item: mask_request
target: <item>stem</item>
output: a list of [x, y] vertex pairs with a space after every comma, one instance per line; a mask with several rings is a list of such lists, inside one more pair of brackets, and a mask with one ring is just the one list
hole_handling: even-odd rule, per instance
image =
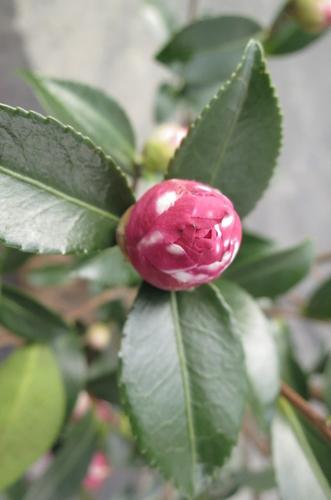
[[331, 427], [323, 417], [310, 406], [308, 402], [303, 399], [300, 395], [287, 384], [284, 382], [282, 382], [281, 387], [281, 395], [287, 399], [301, 414], [303, 416], [314, 426], [327, 441], [331, 443]]

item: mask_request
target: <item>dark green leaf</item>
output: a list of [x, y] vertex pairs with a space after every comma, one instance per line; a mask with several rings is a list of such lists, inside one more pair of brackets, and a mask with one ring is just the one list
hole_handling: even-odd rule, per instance
[[62, 447], [57, 454], [54, 460], [43, 476], [32, 484], [26, 495], [22, 500], [66, 500], [72, 497], [77, 491], [84, 477], [97, 445], [98, 435], [98, 431], [95, 419], [90, 413], [77, 424], [73, 424]]
[[190, 84], [208, 84], [222, 81], [228, 78], [234, 70], [249, 39], [259, 37], [261, 33], [261, 26], [253, 20], [244, 17], [234, 16], [223, 16], [198, 20], [179, 31], [174, 36], [161, 50], [156, 57], [158, 61], [168, 66], [176, 73], [182, 77]]
[[55, 313], [37, 301], [27, 294], [16, 288], [4, 284], [2, 288], [2, 293], [0, 297], [0, 323], [17, 335], [29, 341], [47, 342], [51, 341], [56, 337], [67, 333], [69, 329], [68, 325]]
[[331, 498], [331, 489], [325, 476], [308, 441], [302, 426], [294, 411], [287, 401], [280, 399], [280, 412], [274, 420], [272, 432], [274, 465], [278, 484], [280, 491], [283, 500], [292, 500], [296, 499], [305, 500], [326, 500]]
[[22, 252], [14, 248], [9, 248], [2, 246], [0, 249], [0, 258], [2, 262], [1, 268], [4, 275], [15, 271], [23, 265], [31, 256], [31, 254], [24, 252]]
[[54, 358], [48, 347], [40, 345], [36, 345], [19, 349], [0, 364], [0, 456], [0, 489], [2, 489], [20, 477], [27, 467], [48, 450], [56, 438], [63, 420], [64, 410], [64, 396], [61, 378]]
[[243, 262], [255, 257], [259, 254], [264, 255], [269, 251], [275, 249], [275, 243], [271, 240], [260, 235], [255, 234], [250, 232], [244, 231], [240, 248], [239, 252], [236, 258], [234, 266], [236, 266]]
[[[26, 478], [22, 477], [14, 483], [6, 490], [5, 495], [6, 496], [5, 500], [22, 500], [23, 497], [27, 489], [28, 482]], [[0, 496], [1, 500], [3, 500], [1, 496], [0, 494]]]
[[308, 376], [301, 367], [296, 358], [291, 337], [291, 332], [287, 324], [286, 324], [281, 321], [274, 322], [274, 335], [278, 350], [280, 369], [281, 379], [287, 383], [292, 387], [305, 399], [309, 398], [308, 383]]
[[318, 319], [327, 320], [331, 319], [331, 277], [330, 277], [320, 285], [314, 292], [310, 298], [306, 307], [304, 311], [307, 316]]
[[248, 379], [254, 408], [257, 412], [264, 422], [270, 422], [279, 388], [279, 375], [278, 356], [276, 347], [269, 323], [256, 302], [248, 293], [241, 289], [236, 285], [223, 279], [219, 279], [215, 283], [225, 300], [229, 305], [241, 336], [245, 355]]
[[69, 280], [78, 278], [88, 280], [103, 286], [111, 287], [120, 286], [133, 286], [139, 283], [140, 279], [138, 275], [127, 259], [123, 255], [118, 247], [113, 247], [86, 258], [82, 258], [72, 264], [58, 264], [32, 269], [28, 275], [28, 279], [31, 284], [38, 286], [46, 286], [62, 284]]
[[242, 347], [228, 308], [217, 288], [212, 286], [203, 286], [191, 292], [175, 293], [163, 292], [144, 284], [124, 329], [125, 336], [122, 347], [121, 385], [133, 428], [143, 451], [151, 462], [156, 464], [166, 477], [170, 477], [178, 487], [190, 497], [196, 493], [199, 487], [199, 478], [202, 465], [219, 466], [223, 464], [237, 439], [245, 403], [246, 381]]
[[170, 164], [168, 177], [193, 179], [209, 184], [218, 188], [231, 199], [240, 215], [244, 216], [252, 209], [266, 188], [272, 175], [280, 148], [281, 132], [281, 118], [277, 100], [266, 69], [261, 47], [257, 42], [251, 41], [248, 45], [241, 63], [236, 72], [204, 110], [201, 115], [192, 126], [189, 133], [176, 153]]
[[324, 371], [325, 381], [324, 380], [325, 386], [324, 394], [325, 396], [325, 401], [327, 405], [329, 413], [331, 413], [331, 355], [330, 355]]
[[61, 317], [28, 295], [19, 290], [7, 285], [3, 285], [2, 292], [0, 299], [0, 323], [17, 335], [29, 341], [48, 342], [54, 353], [60, 369], [64, 382], [67, 399], [67, 405], [66, 414], [69, 415], [72, 410], [78, 394], [83, 387], [85, 381], [86, 371], [86, 362], [80, 345], [78, 339]]
[[45, 118], [38, 114], [0, 105], [0, 237], [9, 245], [18, 247], [26, 251], [49, 253], [91, 252], [105, 248], [114, 244], [115, 230], [120, 216], [134, 201], [124, 176], [109, 157], [107, 157], [88, 140], [69, 127], [65, 127], [52, 118]]
[[294, 2], [286, 1], [277, 15], [270, 28], [265, 35], [264, 46], [267, 53], [271, 55], [284, 55], [301, 50], [321, 37], [322, 33], [311, 33], [304, 31], [304, 30], [295, 18], [292, 11]]
[[318, 430], [306, 419], [305, 419], [297, 412], [296, 414], [304, 432], [310, 447], [318, 462], [329, 484], [330, 490], [331, 492], [331, 471], [330, 448], [330, 442], [326, 440]]
[[66, 125], [70, 125], [76, 130], [88, 137], [107, 154], [111, 156], [129, 172], [132, 168], [135, 152], [135, 142], [134, 133], [126, 113], [118, 103], [99, 89], [77, 82], [49, 78], [24, 71], [23, 76], [25, 80], [32, 88], [47, 112]]
[[226, 278], [234, 281], [244, 288], [254, 296], [260, 297], [264, 296], [273, 298], [288, 291], [299, 282], [308, 274], [312, 264], [314, 255], [311, 241], [306, 241], [301, 244], [286, 250], [276, 251], [267, 250], [265, 254], [259, 253], [240, 263], [232, 265], [226, 272]]

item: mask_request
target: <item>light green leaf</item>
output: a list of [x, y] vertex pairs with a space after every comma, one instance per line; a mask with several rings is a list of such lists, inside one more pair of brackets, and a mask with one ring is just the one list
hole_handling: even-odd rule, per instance
[[293, 409], [286, 400], [280, 399], [280, 412], [274, 420], [272, 430], [273, 454], [276, 477], [280, 491], [283, 500], [292, 500], [296, 499], [305, 500], [331, 500], [331, 490], [327, 480], [318, 462], [308, 441], [303, 428]]
[[295, 247], [285, 250], [266, 250], [266, 252], [252, 253], [251, 258], [243, 260], [236, 265], [236, 262], [227, 270], [224, 276], [230, 280], [235, 282], [245, 289], [254, 296], [261, 297], [263, 296], [272, 298], [285, 293], [298, 283], [308, 274], [312, 264], [314, 255], [312, 243], [308, 240]]
[[61, 378], [51, 351], [46, 346], [36, 345], [19, 349], [5, 361], [0, 364], [0, 464], [0, 489], [4, 488], [16, 480], [26, 469], [31, 464], [50, 448], [57, 436], [61, 426], [64, 414], [64, 396]]
[[52, 118], [45, 118], [35, 113], [0, 105], [0, 237], [9, 245], [18, 247], [26, 251], [45, 253], [85, 253], [103, 249], [114, 244], [115, 230], [120, 216], [134, 201], [124, 176], [109, 157], [107, 157], [88, 140], [69, 127], [65, 127]]
[[77, 492], [84, 477], [97, 445], [98, 435], [98, 429], [95, 419], [92, 414], [87, 414], [79, 423], [72, 425], [60, 450], [51, 464], [46, 473], [33, 483], [22, 500], [64, 500], [71, 499], [73, 495]]
[[281, 134], [281, 118], [277, 100], [267, 72], [260, 44], [252, 40], [248, 45], [241, 63], [236, 72], [204, 110], [200, 116], [193, 124], [189, 133], [180, 146], [170, 164], [168, 177], [191, 179], [209, 184], [219, 189], [232, 200], [238, 213], [243, 216], [252, 210], [268, 185], [273, 173], [280, 148]]
[[191, 85], [204, 85], [222, 81], [228, 78], [234, 70], [240, 59], [245, 46], [250, 38], [257, 38], [261, 35], [262, 27], [256, 22], [248, 18], [236, 16], [222, 16], [198, 20], [186, 26], [174, 35], [172, 39], [166, 44], [156, 56], [157, 60], [169, 67]]
[[121, 385], [133, 428], [143, 451], [152, 464], [156, 464], [163, 474], [174, 481], [178, 488], [190, 497], [197, 493], [200, 482], [201, 466], [220, 466], [224, 463], [237, 439], [245, 403], [246, 381], [242, 347], [234, 326], [229, 310], [217, 288], [210, 286], [203, 286], [191, 292], [169, 293], [143, 285], [125, 327], [122, 351]]
[[257, 303], [249, 294], [236, 285], [221, 278], [214, 283], [216, 285], [230, 308], [237, 325], [238, 330], [241, 335], [246, 361], [247, 373], [253, 406], [257, 413], [264, 423], [269, 423], [273, 413], [274, 405], [279, 389], [279, 376], [278, 355], [275, 342], [271, 332], [270, 325]]
[[123, 108], [112, 98], [99, 89], [78, 82], [49, 78], [29, 72], [23, 72], [23, 78], [33, 89], [47, 113], [53, 116], [66, 125], [70, 125], [76, 130], [88, 137], [107, 154], [114, 158], [123, 168], [130, 172], [134, 161], [135, 149], [135, 139], [133, 130], [129, 120]]
[[18, 289], [4, 284], [2, 288], [2, 293], [0, 299], [0, 323], [15, 334], [29, 341], [48, 342], [49, 346], [52, 350], [58, 364], [64, 383], [66, 395], [66, 416], [70, 415], [78, 394], [83, 387], [87, 370], [85, 358], [79, 340], [69, 326], [62, 318], [27, 294]]
[[314, 292], [309, 299], [308, 303], [304, 309], [304, 313], [309, 317], [318, 319], [327, 320], [331, 319], [331, 277], [330, 277], [322, 283]]

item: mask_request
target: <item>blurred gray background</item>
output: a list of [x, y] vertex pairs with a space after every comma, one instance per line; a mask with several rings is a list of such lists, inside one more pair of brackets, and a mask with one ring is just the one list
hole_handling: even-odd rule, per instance
[[[118, 99], [127, 110], [135, 126], [140, 144], [152, 129], [152, 104], [157, 83], [168, 73], [151, 58], [156, 50], [164, 42], [164, 34], [151, 19], [141, 0], [0, 0], [0, 101], [34, 109], [40, 109], [28, 88], [22, 83], [16, 73], [19, 68], [31, 68], [47, 75], [81, 80], [101, 87]], [[331, 248], [330, 220], [331, 216], [330, 190], [331, 186], [331, 107], [330, 100], [331, 78], [330, 64], [331, 48], [331, 34], [300, 53], [271, 60], [270, 66], [284, 112], [285, 126], [283, 153], [271, 188], [248, 220], [250, 226], [278, 239], [283, 244], [292, 244], [307, 236], [311, 236], [320, 252]], [[263, 23], [268, 23], [279, 6], [281, 0], [199, 0], [199, 12], [241, 13], [256, 17]], [[185, 20], [188, 0], [166, 1], [174, 5], [180, 19]]]

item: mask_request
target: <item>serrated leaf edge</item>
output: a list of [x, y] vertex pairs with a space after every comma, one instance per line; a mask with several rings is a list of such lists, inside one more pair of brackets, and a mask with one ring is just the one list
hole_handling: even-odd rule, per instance
[[[135, 199], [132, 191], [129, 185], [127, 177], [111, 156], [105, 154], [103, 150], [98, 146], [88, 137], [79, 132], [69, 125], [65, 125], [55, 118], [51, 116], [45, 116], [37, 112], [19, 107], [13, 107], [0, 103], [0, 109], [13, 116], [17, 115], [26, 118], [35, 118], [40, 122], [46, 124], [54, 124], [65, 133], [69, 133], [75, 136], [79, 142], [84, 144], [92, 151], [98, 155], [107, 170], [111, 173], [113, 169], [120, 178], [123, 183], [123, 187], [127, 190], [127, 194], [131, 197], [131, 204], [135, 203]], [[24, 251], [29, 251], [38, 254], [54, 253], [54, 251], [48, 252], [40, 248], [25, 248], [25, 246], [8, 242], [4, 238], [0, 238], [0, 242], [4, 243], [6, 246]], [[102, 210], [97, 211], [107, 214], [116, 222], [120, 221], [120, 217]], [[69, 195], [66, 195], [66, 200], [70, 202], [73, 198]], [[11, 171], [11, 176], [18, 177], [25, 177], [18, 175], [13, 175]], [[38, 181], [29, 184], [39, 185]], [[83, 250], [79, 253], [87, 253], [87, 250]], [[67, 254], [69, 252], [62, 252]]]
[[251, 46], [253, 46], [260, 51], [261, 58], [261, 66], [264, 70], [259, 72], [267, 77], [271, 94], [274, 99], [277, 115], [279, 119], [279, 135], [277, 148], [272, 168], [272, 173], [260, 196], [250, 208], [249, 212], [245, 213], [241, 218], [245, 217], [250, 212], [254, 209], [256, 205], [270, 185], [277, 163], [283, 143], [283, 126], [282, 128], [283, 115], [276, 89], [272, 82], [270, 75], [266, 69], [267, 67], [267, 63], [261, 43], [254, 39], [251, 39], [246, 46], [242, 60], [227, 81], [223, 83], [216, 94], [204, 108], [198, 117], [190, 124], [188, 132], [186, 136], [182, 141], [180, 145], [176, 150], [168, 165], [167, 171], [165, 175], [165, 179], [169, 179], [172, 178], [171, 173], [172, 165], [174, 164], [179, 152], [188, 140], [190, 133], [203, 119], [215, 102], [222, 98], [223, 94], [228, 88], [238, 77], [247, 59], [247, 53]]

